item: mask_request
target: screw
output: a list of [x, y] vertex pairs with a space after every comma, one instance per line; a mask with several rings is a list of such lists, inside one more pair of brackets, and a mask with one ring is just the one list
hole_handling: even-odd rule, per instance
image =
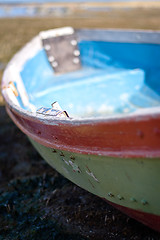
[[80, 55], [80, 51], [78, 50], [74, 50], [74, 56], [79, 56]]
[[119, 200], [123, 200], [124, 199], [121, 195], [117, 195], [117, 196]]
[[49, 62], [53, 62], [54, 61], [54, 57], [53, 56], [49, 56], [48, 58]]
[[45, 50], [47, 50], [47, 51], [51, 49], [51, 46], [47, 44], [47, 45], [44, 46]]
[[64, 158], [64, 156], [63, 152], [60, 152], [60, 156], [63, 156]]
[[113, 195], [110, 191], [108, 194], [108, 196], [113, 197], [114, 197], [114, 193]]
[[74, 58], [73, 61], [74, 64], [78, 64], [80, 62], [79, 58]]
[[135, 202], [136, 202], [136, 200], [133, 196], [132, 198], [131, 196], [130, 201]]
[[148, 203], [144, 198], [143, 200], [142, 198], [141, 203], [144, 205], [148, 204]]
[[75, 157], [71, 155], [70, 158], [70, 159], [75, 160]]
[[52, 65], [55, 69], [58, 65], [58, 64], [55, 60], [52, 64]]
[[71, 44], [72, 46], [76, 46], [77, 44], [77, 42], [74, 38], [72, 41], [71, 39]]

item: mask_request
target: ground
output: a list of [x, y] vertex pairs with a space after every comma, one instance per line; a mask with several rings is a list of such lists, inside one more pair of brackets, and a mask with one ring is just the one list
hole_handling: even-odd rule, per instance
[[[65, 239], [72, 240], [95, 239], [111, 239], [160, 240], [160, 234], [139, 223], [123, 214], [109, 205], [101, 199], [79, 188], [61, 176], [48, 165], [38, 154], [34, 149], [25, 135], [15, 126], [6, 113], [3, 101], [1, 96], [0, 117], [0, 224], [0, 240], [41, 239], [49, 240], [54, 239], [58, 240]], [[79, 27], [131, 28], [158, 29], [160, 20], [160, 9], [135, 9], [131, 10], [116, 10], [106, 13], [93, 13], [89, 16], [84, 17], [80, 16], [72, 16], [64, 18], [18, 19], [0, 19], [0, 41], [1, 45], [0, 54], [0, 67], [1, 75], [6, 64], [13, 55], [21, 47], [41, 30], [68, 25], [78, 28]]]

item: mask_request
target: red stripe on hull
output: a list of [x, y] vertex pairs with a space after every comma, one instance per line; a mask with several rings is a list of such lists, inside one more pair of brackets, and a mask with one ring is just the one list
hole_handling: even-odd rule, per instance
[[81, 124], [68, 121], [68, 123], [60, 121], [53, 121], [53, 125], [49, 124], [46, 120], [46, 122], [38, 120], [38, 119], [19, 114], [19, 113], [7, 107], [7, 111], [13, 120], [18, 126], [21, 130], [36, 141], [43, 145], [47, 147], [56, 148], [79, 153], [88, 154], [92, 154], [117, 157], [160, 157], [160, 115], [154, 116], [146, 116], [139, 118], [135, 117], [129, 118], [126, 120], [119, 119], [117, 120], [103, 121], [105, 120], [95, 122], [83, 123], [83, 120]]
[[160, 232], [160, 216], [151, 214], [152, 213], [148, 213], [136, 210], [119, 205], [111, 202], [105, 199], [104, 200], [106, 201], [111, 205], [119, 210], [132, 218], [133, 218], [147, 226], [159, 232]]

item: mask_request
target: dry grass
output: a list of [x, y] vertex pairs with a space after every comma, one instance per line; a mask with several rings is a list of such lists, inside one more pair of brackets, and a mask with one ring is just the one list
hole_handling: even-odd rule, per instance
[[[76, 16], [74, 15], [62, 18], [54, 17], [56, 18], [27, 18], [19, 19], [21, 18], [9, 19], [1, 19], [0, 22], [0, 63], [6, 64], [15, 53], [28, 41], [42, 30], [58, 27], [66, 26], [70, 25], [76, 28], [124, 28], [141, 29], [145, 29], [160, 30], [160, 8], [155, 9], [143, 8], [138, 8], [134, 9], [130, 9], [126, 10], [122, 9], [116, 9], [111, 11], [105, 12], [83, 12], [79, 11]], [[2, 70], [0, 70], [0, 80], [2, 75]], [[2, 105], [2, 99], [0, 96], [0, 102]]]

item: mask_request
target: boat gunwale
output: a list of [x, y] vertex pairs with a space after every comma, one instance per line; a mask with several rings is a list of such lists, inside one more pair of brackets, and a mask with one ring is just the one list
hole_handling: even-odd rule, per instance
[[[27, 60], [31, 59], [35, 54], [43, 48], [40, 40], [40, 36], [37, 35], [21, 49], [16, 53], [8, 64], [4, 72], [2, 80], [2, 94], [9, 108], [26, 118], [29, 119], [42, 121], [50, 125], [56, 125], [60, 123], [63, 124], [75, 124], [77, 125], [82, 124], [86, 124], [108, 122], [121, 121], [119, 120], [125, 121], [133, 119], [140, 120], [141, 118], [145, 119], [152, 116], [154, 118], [160, 115], [160, 107], [156, 107], [148, 108], [137, 110], [135, 112], [102, 117], [87, 117], [79, 118], [73, 117], [75, 118], [62, 119], [55, 117], [47, 115], [39, 114], [24, 109], [18, 106], [12, 102], [5, 90], [8, 83], [12, 81], [11, 77], [11, 73], [19, 73], [22, 69]], [[84, 40], [103, 41], [109, 41], [131, 43], [139, 43], [160, 44], [160, 31], [148, 30], [135, 30], [129, 29], [131, 30], [113, 29], [76, 29], [78, 41]], [[118, 35], [118, 40], [116, 39]]]

